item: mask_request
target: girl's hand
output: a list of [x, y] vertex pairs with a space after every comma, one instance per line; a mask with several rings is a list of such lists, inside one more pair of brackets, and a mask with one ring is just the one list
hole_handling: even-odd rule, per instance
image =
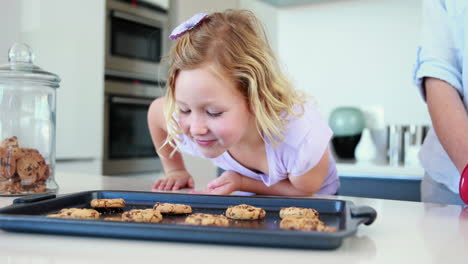
[[172, 190], [172, 191], [187, 187], [190, 188], [194, 188], [194, 182], [192, 176], [185, 170], [175, 170], [177, 171], [172, 171], [168, 173], [166, 173], [166, 177], [163, 179], [159, 179], [155, 181], [152, 187], [152, 191], [164, 190], [168, 191]]
[[191, 191], [191, 193], [204, 194], [227, 195], [228, 195], [235, 191], [239, 191], [242, 185], [242, 178], [243, 176], [235, 172], [231, 171], [226, 171], [221, 174], [221, 176], [211, 181], [207, 185], [207, 189], [202, 191]]

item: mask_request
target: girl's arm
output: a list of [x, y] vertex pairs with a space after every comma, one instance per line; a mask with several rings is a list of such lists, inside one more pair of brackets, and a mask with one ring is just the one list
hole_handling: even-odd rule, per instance
[[167, 143], [161, 150], [161, 147], [164, 143], [167, 136], [166, 122], [163, 109], [164, 102], [164, 98], [157, 98], [150, 106], [148, 113], [148, 124], [152, 140], [156, 150], [162, 163], [166, 178], [156, 180], [153, 186], [153, 190], [177, 190], [187, 186], [192, 189], [194, 185], [192, 177], [189, 174], [186, 169], [180, 152], [175, 152], [171, 158], [170, 155], [174, 149]]
[[321, 187], [328, 173], [329, 165], [329, 153], [327, 149], [321, 159], [315, 167], [303, 175], [299, 176], [292, 176], [273, 185], [268, 187], [263, 182], [242, 175], [232, 171], [226, 171], [219, 177], [208, 184], [208, 190], [194, 193], [219, 194], [229, 194], [235, 191], [241, 191], [250, 192], [258, 194], [269, 195], [294, 196], [309, 196], [318, 191]]
[[300, 176], [289, 176], [288, 179], [283, 180], [269, 187], [268, 187], [262, 182], [244, 176], [242, 179], [241, 191], [251, 192], [259, 194], [272, 195], [297, 196], [309, 196], [318, 191], [321, 187], [328, 173], [329, 165], [329, 153], [327, 148], [317, 165], [306, 173]]

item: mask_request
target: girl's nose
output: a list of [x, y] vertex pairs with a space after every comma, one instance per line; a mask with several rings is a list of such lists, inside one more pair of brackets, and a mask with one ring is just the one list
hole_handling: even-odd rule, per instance
[[193, 135], [203, 135], [207, 133], [208, 131], [208, 129], [205, 122], [204, 122], [203, 118], [197, 117], [193, 117], [190, 123], [190, 133]]

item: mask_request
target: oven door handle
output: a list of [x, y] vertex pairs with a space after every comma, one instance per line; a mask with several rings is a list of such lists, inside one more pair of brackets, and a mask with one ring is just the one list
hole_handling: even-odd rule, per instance
[[146, 99], [133, 98], [121, 97], [120, 97], [115, 96], [111, 97], [111, 102], [117, 104], [128, 104], [145, 105], [150, 105], [153, 101], [154, 100]]
[[111, 12], [111, 16], [114, 17], [126, 20], [131, 21], [142, 24], [148, 25], [154, 27], [160, 27], [162, 26], [161, 23], [155, 20], [148, 19], [143, 17], [137, 16], [132, 15], [124, 12], [116, 11], [115, 10]]

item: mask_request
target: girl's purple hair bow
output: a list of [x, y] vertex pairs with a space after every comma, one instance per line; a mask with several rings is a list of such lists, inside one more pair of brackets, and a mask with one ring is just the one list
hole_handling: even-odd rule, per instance
[[209, 15], [205, 13], [198, 13], [193, 16], [189, 19], [178, 26], [172, 31], [169, 37], [172, 41], [178, 38], [182, 35], [187, 31], [193, 28], [197, 25], [205, 18]]

